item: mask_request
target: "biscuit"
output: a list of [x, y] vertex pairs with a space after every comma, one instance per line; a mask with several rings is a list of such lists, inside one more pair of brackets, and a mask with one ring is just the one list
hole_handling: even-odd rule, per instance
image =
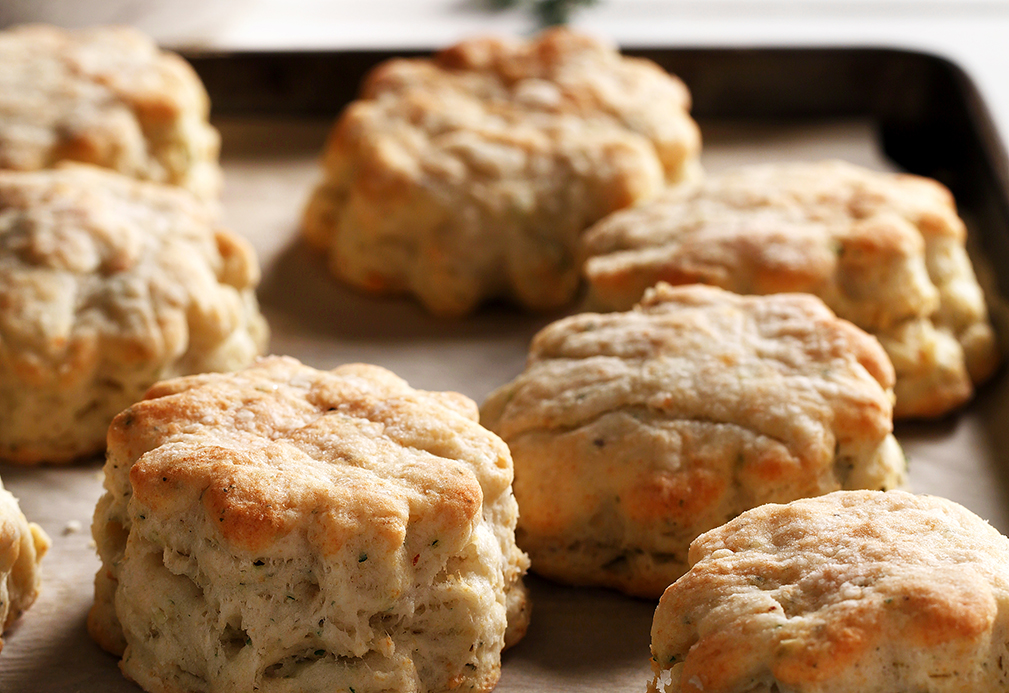
[[[37, 524], [28, 522], [19, 507], [17, 499], [0, 484], [0, 634], [15, 622], [34, 602], [38, 595], [41, 579], [39, 564], [51, 544], [49, 537]], [[3, 641], [0, 637], [0, 651], [3, 647]]]
[[972, 396], [975, 385], [989, 377], [1000, 361], [985, 302], [964, 247], [966, 230], [948, 190], [935, 181], [917, 176], [875, 172], [838, 161], [745, 167], [672, 189], [657, 199], [603, 220], [584, 235], [585, 271], [595, 306], [619, 310], [627, 309], [655, 282], [712, 284], [739, 293], [808, 292], [818, 295], [839, 315], [877, 336], [893, 361], [896, 371], [896, 417], [934, 417], [960, 406]]
[[513, 542], [517, 506], [511, 490], [512, 466], [506, 444], [478, 424], [476, 404], [459, 394], [416, 391], [384, 368], [357, 364], [320, 372], [289, 358], [271, 357], [237, 373], [192, 376], [156, 384], [146, 399], [118, 415], [110, 428], [105, 493], [97, 506], [93, 529], [103, 565], [96, 578], [96, 601], [89, 618], [89, 631], [103, 647], [122, 656], [121, 670], [148, 691], [404, 691], [491, 690], [499, 678], [501, 648], [521, 638], [529, 618], [522, 578], [528, 560]]
[[584, 229], [607, 214], [658, 193], [662, 186], [694, 175], [699, 169], [700, 132], [689, 116], [690, 96], [682, 82], [647, 60], [622, 57], [612, 46], [559, 28], [531, 40], [476, 39], [463, 42], [428, 59], [398, 59], [381, 64], [367, 77], [361, 96], [342, 113], [331, 132], [324, 155], [324, 179], [312, 195], [304, 214], [303, 229], [306, 241], [327, 253], [332, 274], [355, 287], [376, 294], [413, 294], [435, 315], [458, 316], [470, 312], [486, 299], [506, 297], [532, 310], [554, 309], [572, 300], [578, 287], [577, 241]]
[[891, 432], [892, 365], [875, 339], [830, 312], [818, 298], [807, 294], [741, 296], [703, 285], [675, 287], [659, 283], [632, 312], [575, 315], [550, 324], [533, 339], [525, 372], [490, 395], [482, 410], [482, 422], [508, 442], [515, 463], [515, 493], [521, 509], [517, 533], [519, 545], [530, 554], [534, 571], [562, 583], [609, 586], [637, 596], [656, 597], [687, 569], [687, 546], [696, 536], [757, 505], [822, 494], [842, 488], [890, 488], [903, 483], [906, 462]]
[[665, 592], [655, 613], [652, 630], [654, 680], [649, 691], [727, 693], [843, 693], [927, 691], [931, 693], [988, 693], [1009, 688], [1009, 540], [981, 519], [953, 501], [901, 492], [842, 491], [816, 498], [757, 508], [698, 538], [690, 548], [691, 569]]
[[103, 27], [69, 31], [46, 25], [26, 25], [0, 31], [0, 169], [35, 170], [52, 167], [57, 161], [72, 160], [110, 168], [132, 177], [182, 186], [207, 199], [216, 198], [220, 191], [221, 173], [218, 163], [219, 134], [208, 122], [209, 99], [201, 82], [188, 63], [175, 54], [159, 50], [150, 38], [127, 27]]
[[66, 164], [58, 168], [31, 172], [0, 171], [0, 457], [18, 463], [63, 462], [104, 449], [108, 425], [117, 412], [139, 399], [150, 385], [162, 378], [196, 372], [237, 369], [248, 364], [265, 348], [268, 330], [253, 293], [259, 278], [258, 262], [249, 244], [217, 225], [211, 205], [176, 187], [137, 181], [108, 170], [80, 164]]

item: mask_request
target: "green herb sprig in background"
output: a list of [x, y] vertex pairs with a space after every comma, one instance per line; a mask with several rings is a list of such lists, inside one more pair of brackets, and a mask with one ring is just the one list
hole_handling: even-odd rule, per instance
[[525, 8], [534, 14], [540, 24], [545, 27], [565, 24], [569, 22], [573, 13], [577, 10], [597, 4], [599, 0], [487, 0], [488, 5], [495, 9]]

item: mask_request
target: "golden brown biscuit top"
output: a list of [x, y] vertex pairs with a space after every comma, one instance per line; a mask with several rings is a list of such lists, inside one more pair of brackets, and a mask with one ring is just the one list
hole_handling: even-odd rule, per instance
[[710, 198], [736, 208], [789, 207], [801, 208], [811, 218], [827, 221], [835, 219], [865, 219], [881, 214], [896, 214], [910, 222], [925, 236], [951, 236], [962, 240], [965, 233], [964, 225], [957, 215], [953, 198], [949, 190], [935, 180], [915, 175], [876, 171], [838, 160], [814, 162], [794, 162], [741, 167], [712, 178], [707, 189]]
[[820, 296], [839, 313], [868, 329], [887, 328], [907, 317], [929, 315], [940, 306], [939, 278], [931, 278], [925, 247], [936, 238], [962, 243], [966, 232], [947, 189], [935, 181], [915, 176], [876, 172], [839, 161], [748, 166], [729, 171], [695, 183], [674, 187], [652, 202], [614, 214], [587, 231], [582, 241], [587, 273], [602, 303], [623, 308], [659, 277], [674, 283], [704, 282], [742, 293], [809, 292]]
[[894, 383], [894, 369], [876, 340], [847, 322], [836, 318], [819, 299], [808, 295], [782, 294], [766, 297], [741, 296], [708, 286], [671, 287], [662, 283], [648, 293], [636, 309], [626, 313], [578, 315], [555, 322], [534, 337], [525, 372], [487, 402], [484, 408], [485, 423], [507, 440], [523, 432], [538, 429], [570, 429], [618, 408], [658, 411], [668, 418], [734, 423], [786, 444], [802, 457], [834, 449], [829, 439], [878, 441], [892, 429], [892, 406], [887, 392]]
[[798, 205], [808, 210], [811, 217], [829, 221], [834, 218], [866, 219], [882, 213], [894, 213], [909, 221], [925, 236], [948, 236], [963, 240], [966, 230], [956, 213], [953, 197], [949, 190], [935, 180], [914, 175], [875, 171], [841, 161], [824, 161], [765, 165], [740, 168], [722, 175], [711, 185], [714, 195], [737, 207]]
[[73, 164], [36, 172], [0, 171], [0, 364], [26, 384], [70, 387], [89, 382], [102, 363], [117, 363], [119, 369], [149, 368], [156, 376], [159, 368], [185, 358], [189, 348], [211, 348], [242, 327], [245, 313], [242, 293], [252, 291], [259, 278], [258, 263], [249, 244], [217, 226], [213, 208], [182, 189], [134, 180], [97, 167]]
[[[687, 217], [682, 223], [683, 227], [697, 226], [714, 221], [735, 210], [754, 213], [759, 221], [760, 212], [788, 210], [795, 212], [793, 219], [814, 220], [825, 222], [863, 220], [879, 215], [897, 215], [913, 225], [927, 239], [931, 236], [949, 236], [963, 241], [966, 231], [963, 221], [957, 216], [953, 197], [949, 190], [935, 180], [914, 175], [876, 171], [837, 160], [816, 162], [794, 162], [745, 166], [713, 175], [692, 185], [669, 188], [654, 205], [683, 205]], [[642, 229], [636, 224], [619, 224], [609, 232], [597, 231], [587, 238], [593, 255], [644, 246], [655, 241], [654, 234], [663, 230], [654, 228]], [[659, 217], [659, 212], [649, 210], [650, 217]], [[669, 218], [670, 223], [681, 224]]]
[[607, 131], [634, 133], [651, 142], [670, 182], [684, 177], [684, 165], [700, 150], [700, 133], [689, 116], [690, 96], [683, 82], [648, 60], [626, 57], [604, 42], [563, 29], [554, 29], [528, 41], [487, 38], [464, 41], [427, 59], [393, 59], [373, 70], [363, 86], [362, 97], [385, 105], [413, 128], [447, 140], [432, 142], [432, 148], [451, 151], [451, 130], [475, 126], [487, 132], [515, 130], [525, 133], [544, 132], [569, 138], [579, 131], [596, 132], [601, 141]]
[[[899, 492], [843, 491], [812, 499], [759, 507], [698, 538], [690, 548], [691, 570], [664, 593], [653, 623], [653, 656], [658, 668], [686, 661], [679, 679], [713, 691], [749, 690], [747, 682], [770, 675], [783, 685], [801, 690], [816, 683], [851, 679], [854, 662], [883, 658], [879, 671], [905, 682], [915, 673], [900, 672], [900, 654], [931, 647], [950, 646], [949, 654], [980, 646], [983, 660], [990, 654], [983, 638], [1009, 600], [1009, 540], [974, 514], [948, 500]], [[972, 655], [929, 663], [935, 676], [974, 676], [979, 672], [954, 671], [969, 665]], [[906, 690], [899, 685], [879, 690]]]
[[[188, 156], [185, 151], [162, 154], [149, 151], [142, 139], [148, 139], [155, 148], [172, 135], [178, 120], [183, 116], [205, 122], [209, 112], [209, 98], [191, 66], [175, 54], [160, 51], [150, 38], [128, 27], [100, 27], [70, 31], [44, 25], [25, 25], [0, 32], [0, 168], [31, 170], [50, 167], [57, 161], [68, 159], [97, 163], [115, 168], [127, 174], [171, 182], [178, 173], [154, 175], [151, 171], [128, 170], [154, 164], [150, 160], [141, 162], [137, 157], [168, 156], [156, 166], [184, 169], [189, 161], [171, 161], [171, 157]], [[201, 122], [199, 138], [211, 137], [201, 130], [208, 127]]]
[[236, 374], [192, 376], [159, 383], [149, 391], [148, 398], [117, 416], [109, 432], [110, 459], [136, 460], [129, 474], [134, 500], [163, 520], [201, 507], [208, 528], [216, 527], [222, 540], [234, 548], [252, 553], [269, 548], [283, 551], [285, 537], [299, 536], [324, 556], [352, 549], [360, 556], [390, 560], [406, 541], [409, 555], [421, 551], [458, 552], [481, 519], [484, 498], [489, 503], [509, 490], [512, 477], [511, 459], [503, 442], [476, 423], [476, 405], [459, 394], [416, 391], [390, 372], [373, 365], [348, 365], [326, 372], [309, 368], [290, 358], [272, 356]]

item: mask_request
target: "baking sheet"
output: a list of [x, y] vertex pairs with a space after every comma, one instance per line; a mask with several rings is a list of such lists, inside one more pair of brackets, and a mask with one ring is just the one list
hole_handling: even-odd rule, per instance
[[[330, 123], [330, 118], [230, 117], [215, 121], [222, 133], [226, 187], [224, 199], [226, 223], [254, 243], [264, 271], [259, 300], [273, 330], [271, 352], [292, 355], [321, 369], [356, 360], [389, 367], [417, 388], [459, 391], [478, 401], [521, 371], [530, 337], [559, 314], [529, 316], [504, 306], [491, 306], [462, 321], [432, 319], [412, 300], [367, 298], [342, 287], [327, 275], [323, 259], [305, 247], [296, 233], [300, 211], [318, 175], [317, 159]], [[49, 533], [54, 543], [43, 563], [43, 591], [38, 601], [6, 635], [0, 662], [0, 690], [4, 693], [137, 693], [140, 689], [120, 676], [116, 658], [101, 651], [86, 635], [85, 621], [92, 597], [92, 581], [99, 564], [90, 535], [91, 513], [102, 490], [100, 459], [65, 468], [22, 468], [0, 464], [0, 478], [20, 498], [23, 511]], [[655, 603], [601, 590], [566, 588], [532, 577], [533, 619], [526, 639], [504, 655], [500, 693], [566, 691], [643, 691], [649, 678], [649, 630]], [[966, 505], [1005, 533], [1009, 530], [1009, 380], [1002, 371], [962, 413], [937, 422], [898, 425], [897, 434], [910, 459], [911, 490], [941, 494]], [[876, 169], [894, 168], [882, 153], [871, 120], [820, 121], [782, 125], [703, 122], [705, 168], [711, 172], [750, 162], [839, 158]]]

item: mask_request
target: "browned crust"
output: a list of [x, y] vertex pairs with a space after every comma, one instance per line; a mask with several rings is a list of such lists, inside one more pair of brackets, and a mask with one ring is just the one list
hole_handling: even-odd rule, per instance
[[869, 686], [882, 691], [916, 690], [927, 685], [943, 691], [996, 691], [1004, 687], [1000, 634], [1004, 633], [1009, 584], [1004, 567], [1009, 559], [1009, 541], [976, 516], [948, 500], [898, 492], [845, 491], [783, 505], [768, 505], [748, 512], [724, 526], [702, 535], [690, 548], [691, 570], [664, 593], [656, 613], [651, 636], [655, 674], [674, 670], [670, 691], [702, 689], [723, 693], [774, 690], [774, 684], [796, 690], [860, 691]]
[[660, 284], [632, 312], [576, 315], [550, 324], [533, 339], [525, 373], [490, 395], [482, 408], [482, 422], [508, 442], [516, 467], [515, 493], [521, 508], [518, 542], [532, 556], [533, 570], [565, 583], [611, 586], [636, 595], [655, 597], [685, 570], [687, 545], [699, 534], [751, 507], [853, 487], [888, 488], [902, 484], [906, 466], [892, 432], [893, 366], [876, 340], [850, 323], [837, 318], [814, 296], [793, 293], [751, 298], [700, 285], [676, 287]]
[[552, 310], [571, 301], [579, 285], [576, 239], [587, 226], [609, 213], [655, 194], [664, 183], [678, 181], [695, 174], [700, 143], [699, 129], [687, 114], [690, 98], [682, 82], [647, 61], [623, 58], [611, 45], [560, 28], [527, 41], [481, 38], [465, 41], [426, 59], [396, 59], [382, 64], [368, 75], [360, 97], [343, 112], [330, 133], [324, 155], [324, 179], [313, 194], [304, 213], [303, 230], [308, 243], [328, 252], [330, 269], [337, 277], [364, 291], [382, 294], [414, 293], [431, 312], [452, 317], [469, 313], [488, 298], [505, 297], [533, 310]]

